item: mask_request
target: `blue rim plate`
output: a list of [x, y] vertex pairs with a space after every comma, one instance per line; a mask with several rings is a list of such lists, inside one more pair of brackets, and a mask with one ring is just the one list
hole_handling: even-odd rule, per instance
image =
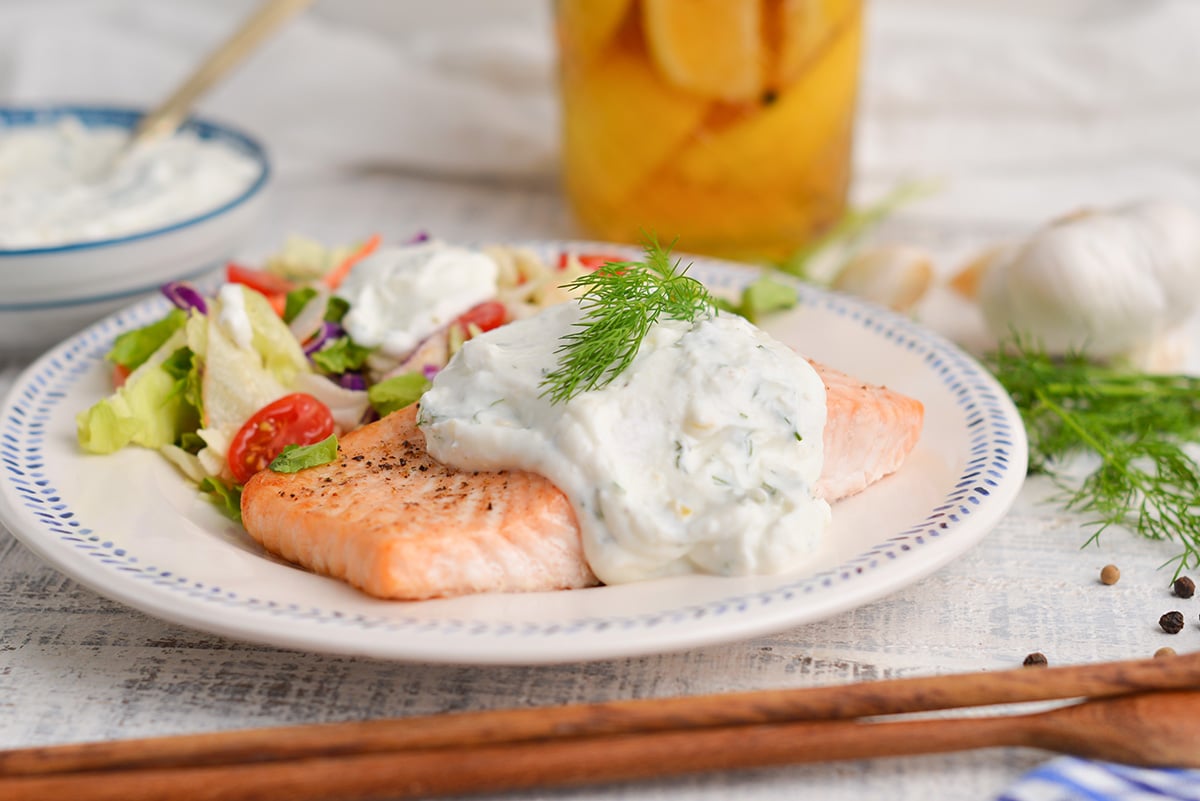
[[[355, 654], [394, 660], [487, 664], [534, 664], [621, 657], [689, 648], [743, 639], [827, 618], [907, 587], [972, 548], [1008, 511], [1025, 477], [1026, 444], [1019, 416], [1002, 389], [982, 367], [952, 344], [909, 320], [852, 298], [799, 285], [800, 306], [769, 321], [764, 327], [805, 354], [868, 381], [881, 383], [918, 398], [927, 408], [922, 438], [901, 471], [836, 506], [829, 540], [810, 568], [786, 575], [740, 578], [693, 576], [566, 592], [489, 595], [411, 603], [374, 600], [341, 583], [306, 572], [267, 555], [237, 526], [226, 520], [157, 454], [135, 448], [104, 457], [82, 455], [74, 443], [74, 415], [109, 392], [104, 355], [116, 334], [156, 319], [167, 307], [158, 299], [139, 303], [70, 338], [35, 363], [21, 376], [0, 410], [0, 518], [23, 543], [49, 563], [98, 592], [162, 619], [238, 639], [309, 651]], [[720, 292], [735, 292], [758, 275], [756, 269], [698, 257], [691, 272]], [[533, 246], [547, 256], [587, 244], [544, 241]]]
[[[207, 120], [191, 118], [181, 126], [181, 130], [190, 131], [202, 139], [220, 142], [254, 159], [259, 164], [259, 173], [251, 184], [234, 198], [206, 212], [172, 223], [136, 233], [106, 239], [30, 248], [10, 249], [0, 248], [0, 268], [6, 257], [28, 256], [63, 253], [115, 246], [150, 238], [191, 227], [224, 214], [245, 203], [261, 191], [270, 178], [271, 166], [265, 150], [261, 144], [249, 135], [231, 126]], [[118, 127], [132, 130], [143, 114], [141, 110], [125, 107], [71, 105], [46, 106], [0, 106], [0, 130], [50, 124], [65, 118], [74, 118], [87, 127]]]

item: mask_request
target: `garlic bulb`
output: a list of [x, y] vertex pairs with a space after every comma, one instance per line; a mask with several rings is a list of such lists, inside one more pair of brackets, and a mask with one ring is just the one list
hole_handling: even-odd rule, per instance
[[1092, 356], [1130, 358], [1163, 353], [1159, 344], [1193, 314], [1200, 299], [1200, 218], [1188, 208], [1163, 202], [1148, 202], [1105, 211], [1085, 211], [1050, 223], [1019, 244], [992, 252], [979, 266], [978, 300], [990, 331], [1000, 339], [1013, 331], [1033, 337], [1052, 354], [1083, 348]]
[[845, 264], [831, 283], [834, 288], [849, 292], [879, 304], [903, 311], [909, 309], [922, 297], [932, 284], [934, 271], [930, 257], [921, 249], [903, 245], [885, 245], [866, 249], [858, 253]]

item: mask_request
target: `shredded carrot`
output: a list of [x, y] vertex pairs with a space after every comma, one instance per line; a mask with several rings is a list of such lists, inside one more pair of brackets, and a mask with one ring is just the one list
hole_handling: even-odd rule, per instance
[[375, 234], [368, 239], [355, 251], [348, 256], [338, 265], [323, 276], [322, 281], [331, 289], [337, 289], [356, 264], [377, 249], [381, 241], [380, 234]]
[[287, 297], [286, 293], [274, 293], [265, 295], [270, 303], [277, 316], [282, 318], [285, 314], [286, 308]]

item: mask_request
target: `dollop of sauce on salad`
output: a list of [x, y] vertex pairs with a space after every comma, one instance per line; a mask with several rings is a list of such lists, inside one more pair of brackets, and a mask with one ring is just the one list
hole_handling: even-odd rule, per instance
[[607, 385], [553, 405], [542, 393], [541, 380], [554, 366], [560, 341], [582, 318], [579, 303], [569, 302], [471, 339], [439, 374], [422, 400], [419, 420], [430, 453], [440, 461], [465, 470], [523, 469], [546, 476], [569, 497], [580, 523], [586, 557], [599, 579], [611, 584], [686, 573], [737, 575], [781, 572], [800, 565], [816, 551], [830, 520], [830, 505], [813, 495], [822, 467], [826, 404], [824, 384], [805, 359], [738, 316], [718, 313], [689, 323], [670, 319], [654, 324], [630, 366]]
[[203, 139], [188, 130], [138, 148], [118, 159], [128, 141], [129, 130], [117, 127], [89, 127], [70, 117], [56, 124], [19, 127], [0, 132], [0, 249], [27, 249], [103, 240], [154, 230], [213, 211], [245, 191], [260, 174], [260, 165], [247, 155], [217, 141]]
[[410, 352], [426, 337], [438, 330], [475, 305], [496, 296], [499, 268], [491, 257], [482, 252], [431, 241], [427, 243], [379, 250], [358, 264], [338, 289], [338, 295], [348, 301], [350, 309], [343, 320], [343, 326], [357, 344], [379, 349], [388, 356], [400, 357]]

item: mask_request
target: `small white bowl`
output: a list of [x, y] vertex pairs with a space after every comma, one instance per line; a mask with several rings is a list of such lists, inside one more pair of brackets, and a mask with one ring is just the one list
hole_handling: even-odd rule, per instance
[[[203, 120], [191, 120], [182, 127], [203, 139], [218, 141], [250, 157], [258, 166], [257, 176], [240, 195], [212, 210], [171, 224], [109, 239], [22, 249], [0, 249], [0, 357], [29, 357], [60, 341], [77, 330], [173, 280], [196, 279], [222, 266], [246, 237], [260, 213], [271, 168], [264, 149], [255, 139], [235, 129]], [[86, 127], [117, 126], [132, 129], [143, 112], [134, 109], [90, 106], [54, 106], [50, 107], [0, 107], [0, 132], [20, 126], [50, 125], [65, 117], [73, 117]]]

